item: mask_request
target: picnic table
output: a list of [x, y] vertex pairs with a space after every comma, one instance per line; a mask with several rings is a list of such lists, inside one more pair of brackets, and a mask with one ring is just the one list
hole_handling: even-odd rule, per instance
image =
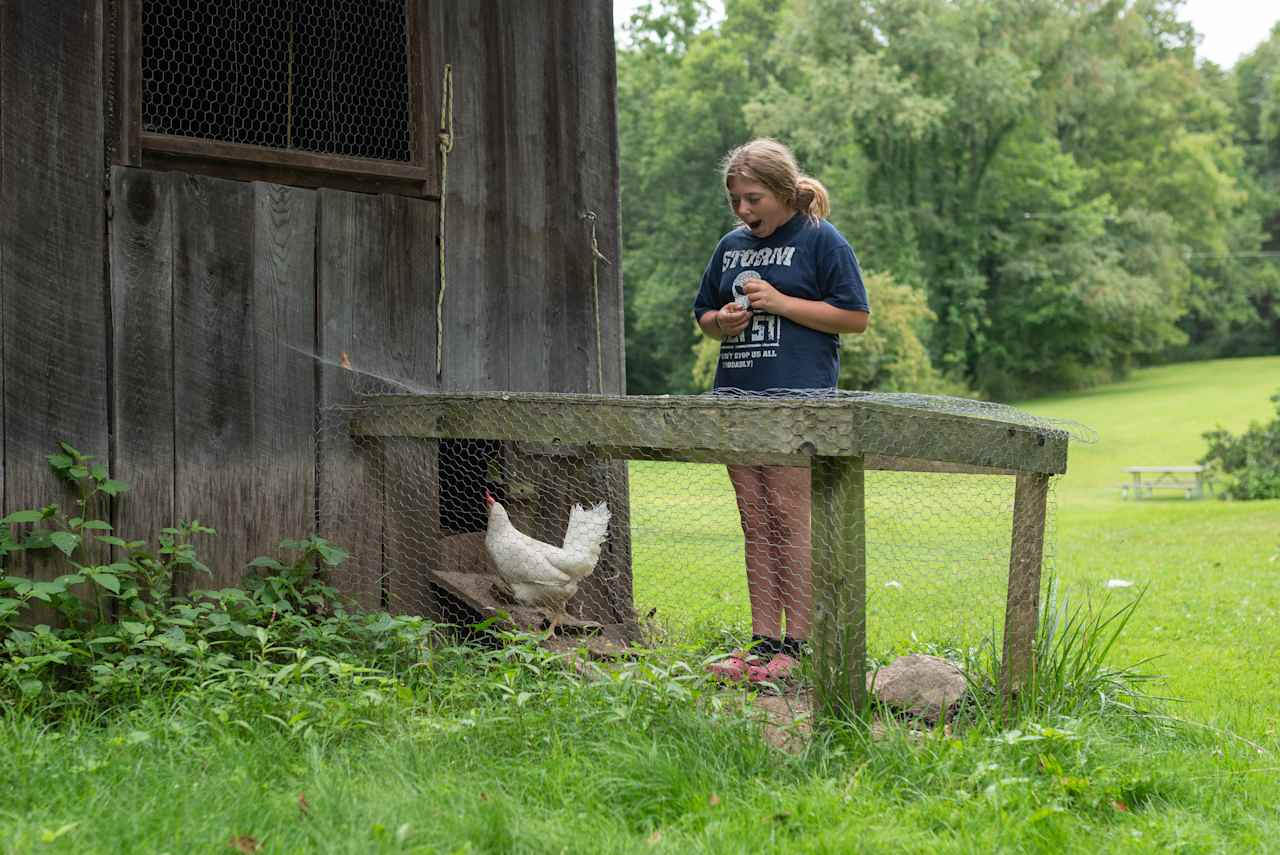
[[1182, 491], [1187, 499], [1197, 499], [1203, 497], [1207, 483], [1204, 466], [1193, 465], [1191, 466], [1129, 466], [1125, 471], [1130, 474], [1131, 482], [1121, 485], [1122, 498], [1127, 499], [1131, 491], [1136, 501], [1152, 495], [1155, 489], [1172, 489]]

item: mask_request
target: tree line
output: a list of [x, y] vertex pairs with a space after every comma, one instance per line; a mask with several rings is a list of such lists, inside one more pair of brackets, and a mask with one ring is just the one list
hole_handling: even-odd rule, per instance
[[793, 147], [804, 170], [826, 184], [832, 197], [832, 221], [853, 243], [865, 273], [874, 315], [869, 333], [842, 340], [842, 387], [976, 394], [1003, 400], [1108, 382], [1139, 364], [1280, 352], [1280, 28], [1229, 71], [1196, 58], [1196, 32], [1178, 17], [1179, 0], [726, 0], [717, 20], [704, 0], [652, 0], [627, 21], [618, 52], [618, 100], [621, 161], [628, 390], [633, 393], [680, 393], [707, 388], [714, 365], [715, 342], [700, 341], [691, 318], [691, 300], [717, 238], [735, 224], [719, 182], [718, 161], [729, 148], [753, 136], [775, 136]]

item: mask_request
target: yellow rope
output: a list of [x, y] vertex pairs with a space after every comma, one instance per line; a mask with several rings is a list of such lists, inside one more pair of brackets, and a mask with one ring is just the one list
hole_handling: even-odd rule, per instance
[[444, 333], [443, 310], [446, 286], [445, 243], [447, 180], [447, 168], [448, 156], [454, 146], [453, 119], [453, 88], [452, 65], [447, 63], [444, 67], [441, 97], [441, 113], [438, 143], [441, 159], [438, 248], [439, 282], [436, 317], [437, 347], [437, 381], [442, 377], [443, 361], [443, 337]]
[[592, 271], [593, 279], [593, 306], [595, 326], [597, 357], [597, 377], [599, 394], [604, 394], [603, 354], [599, 292], [598, 269], [598, 261], [602, 261], [606, 264], [610, 263], [608, 258], [604, 256], [599, 250], [596, 231], [597, 214], [593, 211], [587, 211], [582, 214], [582, 218], [588, 220], [591, 226]]

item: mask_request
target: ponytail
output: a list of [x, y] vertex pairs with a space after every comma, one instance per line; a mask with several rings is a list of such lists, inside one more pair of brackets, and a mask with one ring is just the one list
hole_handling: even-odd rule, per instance
[[815, 222], [828, 217], [830, 213], [830, 202], [827, 190], [818, 180], [808, 176], [803, 175], [798, 179], [794, 203], [795, 209], [804, 214], [811, 220]]

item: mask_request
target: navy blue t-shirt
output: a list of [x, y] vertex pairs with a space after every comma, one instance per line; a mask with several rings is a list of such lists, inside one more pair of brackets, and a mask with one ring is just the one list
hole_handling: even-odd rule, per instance
[[[824, 301], [844, 310], [870, 311], [858, 262], [847, 240], [827, 220], [815, 222], [799, 213], [767, 237], [758, 240], [746, 228], [738, 228], [722, 237], [702, 278], [694, 306], [695, 319], [734, 300], [734, 287], [752, 279], [764, 279], [785, 296]], [[757, 311], [742, 334], [722, 340], [714, 387], [750, 390], [834, 388], [839, 370], [839, 336], [806, 327], [779, 316]]]

